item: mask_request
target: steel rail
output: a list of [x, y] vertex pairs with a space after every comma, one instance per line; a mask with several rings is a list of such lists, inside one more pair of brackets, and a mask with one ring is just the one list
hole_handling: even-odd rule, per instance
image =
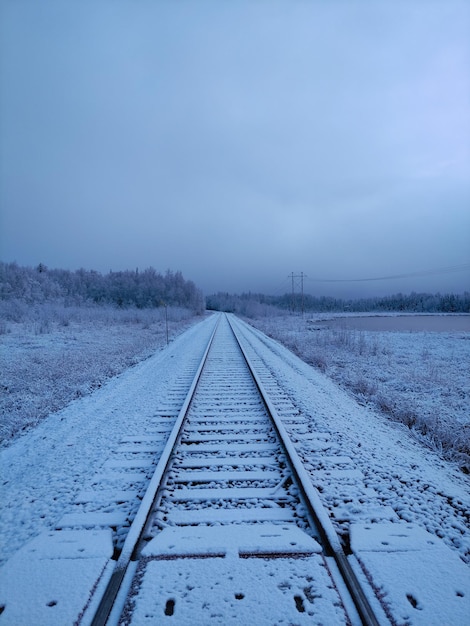
[[151, 515], [154, 503], [158, 496], [173, 455], [174, 451], [177, 446], [188, 412], [204, 367], [220, 321], [219, 317], [207, 345], [189, 390], [187, 394], [150, 482], [124, 542], [122, 550], [91, 622], [91, 626], [105, 626], [107, 622], [127, 571], [131, 562], [135, 556], [136, 549], [143, 535], [148, 520]]
[[309, 514], [314, 522], [314, 529], [319, 531], [328, 556], [332, 556], [345, 583], [361, 620], [364, 626], [381, 626], [368, 600], [360, 583], [345, 554], [340, 540], [322, 503], [317, 490], [312, 483], [285, 427], [274, 405], [271, 401], [260, 378], [256, 372], [237, 332], [230, 318], [226, 316], [233, 333], [256, 385], [274, 425], [292, 472], [302, 493], [304, 502]]

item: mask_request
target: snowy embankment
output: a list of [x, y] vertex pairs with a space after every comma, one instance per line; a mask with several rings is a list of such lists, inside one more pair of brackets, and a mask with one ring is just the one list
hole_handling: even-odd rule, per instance
[[65, 307], [60, 305], [46, 304], [29, 307], [22, 303], [4, 303], [0, 318], [0, 445], [10, 445], [18, 434], [30, 427], [34, 427], [51, 412], [56, 412], [75, 399], [87, 395], [111, 378], [150, 356], [167, 344], [167, 320], [170, 340], [200, 319], [187, 310], [176, 308], [141, 309], [117, 309], [113, 307]]
[[[470, 380], [468, 374], [470, 363], [470, 316], [455, 316], [456, 323], [441, 324], [441, 332], [425, 330], [438, 327], [430, 321], [443, 321], [444, 316], [394, 316], [395, 324], [366, 323], [366, 319], [378, 321], [379, 316], [369, 318], [337, 317], [306, 314], [302, 316], [287, 315], [246, 320], [251, 324], [282, 343], [308, 363], [317, 368], [354, 396], [359, 403], [369, 405], [393, 419], [406, 425], [417, 439], [446, 458], [456, 461], [467, 474], [470, 470]], [[458, 330], [449, 331], [453, 325]], [[365, 330], [372, 327], [380, 330]]]

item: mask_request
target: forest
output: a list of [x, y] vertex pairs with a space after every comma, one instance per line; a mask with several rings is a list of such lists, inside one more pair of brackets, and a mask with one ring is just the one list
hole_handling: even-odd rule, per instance
[[111, 271], [106, 275], [93, 270], [79, 269], [75, 271], [60, 269], [50, 269], [41, 263], [34, 268], [21, 266], [14, 262], [10, 263], [0, 262], [0, 301], [16, 300], [28, 304], [38, 304], [50, 302], [61, 303], [65, 306], [100, 305], [111, 305], [121, 308], [132, 308], [145, 309], [166, 306], [183, 307], [199, 315], [204, 309], [231, 312], [248, 317], [264, 317], [284, 311], [293, 313], [310, 312], [400, 312], [428, 313], [470, 313], [470, 291], [462, 294], [399, 293], [384, 297], [375, 297], [356, 299], [346, 299], [306, 294], [288, 294], [274, 296], [250, 292], [239, 295], [220, 292], [205, 297], [192, 281], [184, 279], [182, 272], [167, 270], [163, 275], [152, 267], [142, 270]]
[[162, 306], [174, 306], [187, 308], [197, 314], [202, 313], [205, 307], [203, 294], [192, 281], [185, 280], [180, 272], [167, 270], [163, 275], [151, 267], [141, 271], [112, 271], [104, 275], [96, 271], [81, 269], [74, 271], [59, 269], [50, 269], [41, 263], [36, 267], [22, 267], [15, 263], [0, 262], [0, 300], [19, 300], [28, 304], [34, 304], [61, 301], [65, 306], [98, 305], [112, 305], [122, 308], [154, 308]]
[[402, 312], [425, 313], [470, 313], [470, 291], [462, 294], [441, 294], [417, 293], [413, 292], [407, 295], [400, 293], [384, 297], [376, 297], [356, 299], [343, 299], [323, 296], [314, 296], [307, 294], [286, 294], [279, 296], [268, 296], [261, 294], [245, 293], [241, 295], [237, 295], [220, 292], [206, 297], [206, 309], [231, 312], [248, 317], [265, 317], [280, 309], [294, 313], [309, 312]]

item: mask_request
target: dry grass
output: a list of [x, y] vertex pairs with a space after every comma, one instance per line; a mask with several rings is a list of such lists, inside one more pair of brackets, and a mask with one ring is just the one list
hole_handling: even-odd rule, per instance
[[[49, 413], [59, 410], [72, 400], [92, 392], [107, 380], [149, 356], [166, 344], [166, 319], [164, 309], [122, 310], [111, 307], [69, 307], [48, 304], [30, 307], [17, 303], [13, 308], [9, 302], [1, 318], [4, 331], [0, 338], [1, 345], [0, 364], [0, 431], [2, 444], [9, 444], [22, 431], [34, 426]], [[181, 332], [197, 319], [189, 311], [168, 308], [168, 331], [170, 339]]]
[[362, 404], [370, 405], [390, 418], [407, 426], [422, 443], [447, 458], [456, 460], [464, 471], [470, 472], [470, 384], [467, 373], [470, 362], [470, 338], [468, 333], [408, 332], [372, 332], [325, 326], [299, 317], [285, 317], [250, 320], [251, 323], [285, 345], [305, 361], [330, 377]]

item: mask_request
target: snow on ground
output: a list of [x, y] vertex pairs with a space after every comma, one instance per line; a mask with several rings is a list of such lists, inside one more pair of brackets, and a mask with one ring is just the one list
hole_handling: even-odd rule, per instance
[[328, 317], [305, 314], [263, 318], [248, 321], [269, 335], [280, 341], [304, 360], [330, 377], [362, 404], [369, 404], [393, 419], [408, 426], [422, 443], [458, 462], [465, 469], [470, 470], [470, 315], [446, 316], [441, 315], [347, 316]]
[[[446, 572], [442, 592], [453, 594], [454, 602], [466, 608], [470, 594], [470, 534], [469, 527], [470, 491], [467, 476], [453, 463], [446, 461], [419, 443], [407, 426], [393, 422], [370, 406], [362, 406], [323, 373], [302, 361], [279, 344], [260, 335], [264, 346], [261, 357], [266, 367], [276, 374], [280, 386], [300, 403], [311, 436], [297, 439], [296, 445], [320, 491], [320, 495], [341, 529], [341, 518], [347, 518], [351, 525], [351, 543], [364, 566], [375, 575], [379, 590], [389, 598], [389, 605], [405, 624], [465, 624], [457, 607], [445, 622], [439, 594], [433, 599], [433, 582], [430, 575], [421, 595], [410, 593], [423, 571], [436, 569], [436, 552], [454, 555], [454, 560], [445, 557], [440, 566]], [[150, 427], [157, 406], [164, 402], [172, 386], [202, 353], [213, 325], [211, 317], [180, 336], [166, 348], [107, 382], [90, 395], [76, 399], [58, 412], [51, 414], [0, 453], [2, 475], [0, 529], [2, 557], [23, 568], [21, 547], [40, 533], [52, 529], [104, 462], [110, 450], [128, 432], [143, 432]], [[364, 509], [369, 514], [376, 505], [388, 518], [370, 528], [370, 522], [364, 520]], [[397, 360], [410, 379], [416, 364], [411, 355]], [[455, 347], [450, 353], [462, 369], [469, 363], [468, 354]], [[422, 354], [425, 345], [430, 354], [450, 349], [450, 343], [435, 351], [436, 342], [417, 346], [414, 354]], [[336, 479], [329, 462], [344, 464], [341, 483]], [[397, 336], [381, 338], [397, 356]], [[307, 345], [313, 332], [305, 327], [305, 333], [296, 335], [298, 342]], [[203, 614], [193, 614], [194, 623], [204, 624]], [[421, 335], [408, 332], [408, 346]], [[463, 336], [455, 340], [455, 346], [470, 344]], [[397, 399], [400, 384], [393, 384], [383, 390], [394, 389]], [[239, 607], [240, 600], [235, 597], [230, 606]], [[446, 384], [451, 382], [454, 372], [451, 368]], [[403, 529], [397, 539], [395, 528]], [[233, 595], [231, 587], [221, 589]], [[377, 376], [380, 369], [378, 363], [374, 371]], [[404, 567], [403, 552], [408, 563]]]
[[[458, 552], [462, 559], [470, 565], [470, 484], [467, 475], [460, 471], [455, 463], [446, 461], [417, 441], [408, 427], [392, 421], [369, 406], [362, 406], [356, 402], [332, 380], [297, 357], [278, 343], [267, 341], [265, 348], [265, 359], [285, 390], [295, 397], [309, 420], [309, 426], [317, 438], [317, 442], [305, 444], [304, 456], [311, 467], [314, 481], [319, 469], [322, 482], [322, 497], [331, 510], [337, 509], [339, 519], [343, 507], [346, 519], [361, 503], [340, 495], [345, 486], [337, 483], [333, 472], [328, 480], [328, 459], [342, 450], [345, 456], [353, 458], [354, 468], [365, 476], [365, 483], [378, 497], [378, 504], [390, 507], [403, 521], [418, 524], [433, 534], [444, 539], [447, 545]], [[351, 482], [353, 494], [355, 481], [353, 471]], [[327, 488], [330, 481], [331, 491]], [[314, 451], [317, 446], [319, 454]]]
[[[9, 445], [15, 437], [28, 427], [33, 427], [51, 412], [59, 410], [72, 400], [86, 395], [98, 388], [107, 380], [149, 356], [166, 345], [166, 321], [164, 309], [119, 309], [109, 306], [68, 307], [49, 303], [28, 307], [18, 304], [15, 308], [11, 302], [0, 311], [0, 445]], [[169, 339], [173, 338], [198, 319], [185, 309], [169, 308], [167, 312]]]
[[209, 329], [202, 331], [199, 325], [191, 328], [153, 356], [113, 378], [91, 394], [73, 401], [60, 411], [51, 414], [0, 453], [1, 482], [0, 487], [0, 558], [3, 562], [30, 539], [45, 530], [53, 528], [77, 495], [101, 466], [123, 436], [134, 433], [144, 433], [175, 382], [201, 356], [207, 342]]

